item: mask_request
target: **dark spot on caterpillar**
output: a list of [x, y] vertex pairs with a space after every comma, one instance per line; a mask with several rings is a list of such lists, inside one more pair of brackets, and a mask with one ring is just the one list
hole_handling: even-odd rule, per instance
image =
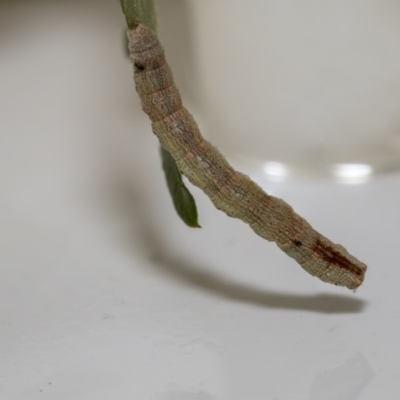
[[135, 62], [134, 64], [135, 68], [139, 71], [141, 71], [145, 70], [145, 66], [142, 65], [142, 64]]
[[294, 242], [295, 246], [298, 247], [302, 246], [302, 242], [297, 240], [295, 241]]

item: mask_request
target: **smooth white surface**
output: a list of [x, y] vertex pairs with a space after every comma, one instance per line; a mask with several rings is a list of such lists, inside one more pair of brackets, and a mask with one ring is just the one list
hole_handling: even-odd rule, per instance
[[[398, 249], [400, 241], [400, 174], [382, 177], [366, 185], [340, 186], [325, 182], [269, 183], [254, 175], [270, 193], [284, 198], [324, 234], [346, 246], [369, 265], [366, 282], [356, 293], [324, 284], [306, 273], [274, 245], [259, 238], [245, 225], [218, 212], [201, 192], [192, 187], [200, 213], [201, 230], [187, 229], [174, 214], [161, 170], [157, 143], [133, 89], [131, 66], [125, 57], [122, 44], [124, 22], [117, 2], [2, 3], [1, 15], [7, 23], [0, 25], [0, 185], [0, 398], [6, 400], [32, 399], [117, 400], [275, 400], [394, 400], [399, 398], [400, 276]], [[196, 101], [187, 89], [189, 104]]]

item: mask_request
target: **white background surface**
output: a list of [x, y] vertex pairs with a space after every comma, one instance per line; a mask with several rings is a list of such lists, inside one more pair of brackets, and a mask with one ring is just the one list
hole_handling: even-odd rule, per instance
[[124, 21], [117, 2], [23, 2], [1, 4], [0, 45], [0, 277], [0, 399], [148, 400], [292, 400], [398, 400], [400, 391], [399, 353], [400, 315], [398, 251], [400, 240], [400, 174], [386, 175], [364, 185], [340, 186], [328, 182], [260, 183], [272, 194], [283, 198], [332, 240], [341, 242], [369, 265], [366, 281], [356, 294], [312, 279], [274, 245], [259, 238], [245, 225], [218, 212], [198, 189], [192, 188], [200, 213], [201, 230], [187, 229], [175, 215], [160, 167], [158, 145], [133, 89], [131, 66], [125, 57], [122, 44]]

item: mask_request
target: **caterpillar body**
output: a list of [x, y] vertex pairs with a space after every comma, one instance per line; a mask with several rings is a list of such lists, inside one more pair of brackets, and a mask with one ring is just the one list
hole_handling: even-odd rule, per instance
[[130, 57], [134, 66], [134, 78], [136, 89], [141, 100], [143, 110], [150, 117], [153, 131], [164, 148], [169, 151], [175, 160], [180, 171], [196, 186], [202, 189], [216, 207], [230, 216], [241, 220], [249, 225], [256, 234], [269, 241], [273, 241], [289, 256], [296, 260], [307, 272], [325, 282], [355, 290], [363, 281], [367, 266], [355, 258], [342, 246], [334, 243], [313, 229], [307, 221], [294, 212], [292, 207], [282, 200], [266, 193], [247, 176], [234, 170], [218, 150], [203, 138], [193, 117], [183, 106], [180, 94], [174, 83], [171, 70], [166, 61], [164, 51], [155, 33], [144, 25], [138, 24], [128, 31]]

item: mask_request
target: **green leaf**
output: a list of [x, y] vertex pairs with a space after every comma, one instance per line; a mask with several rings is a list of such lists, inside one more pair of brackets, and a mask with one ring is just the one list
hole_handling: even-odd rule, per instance
[[154, 0], [120, 0], [123, 12], [125, 16], [127, 23], [129, 29], [133, 28], [134, 25], [138, 23], [143, 23], [154, 31], [156, 31], [157, 27], [157, 21], [156, 16], [155, 5]]
[[174, 159], [168, 151], [161, 147], [162, 162], [168, 186], [176, 211], [183, 221], [190, 227], [199, 228], [197, 208], [194, 198], [184, 184], [182, 178], [181, 174], [177, 167]]

